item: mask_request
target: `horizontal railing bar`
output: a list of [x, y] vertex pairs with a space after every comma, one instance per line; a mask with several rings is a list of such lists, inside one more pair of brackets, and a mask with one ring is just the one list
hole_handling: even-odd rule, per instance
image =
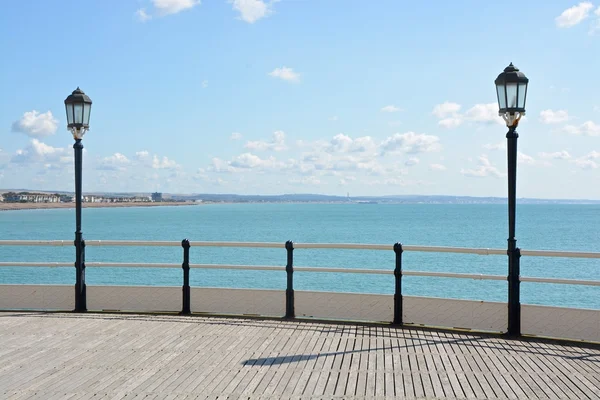
[[285, 267], [281, 266], [269, 266], [247, 265], [232, 265], [210, 264], [190, 264], [190, 268], [203, 269], [222, 269], [245, 270], [264, 270], [281, 271], [285, 271]]
[[547, 283], [564, 284], [577, 285], [596, 286], [600, 286], [600, 281], [580, 280], [568, 279], [550, 278], [528, 277], [520, 277], [520, 282], [528, 282]]
[[456, 253], [468, 254], [487, 255], [507, 255], [507, 249], [474, 248], [453, 247], [437, 246], [429, 246], [407, 245], [402, 246], [403, 251], [424, 252]]
[[[403, 251], [453, 253], [485, 255], [506, 255], [506, 249], [478, 248], [435, 246], [403, 245]], [[393, 245], [381, 244], [326, 243], [294, 243], [294, 248], [299, 249], [352, 249], [375, 250], [393, 250]], [[260, 248], [284, 248], [286, 244], [277, 242], [241, 242], [219, 241], [190, 241], [191, 247], [237, 247]], [[138, 241], [116, 240], [86, 240], [86, 246], [170, 246], [177, 247], [181, 246], [181, 241]], [[600, 252], [582, 252], [539, 250], [521, 250], [521, 256], [580, 258], [600, 258]], [[0, 240], [0, 246], [73, 246], [73, 240]]]
[[453, 273], [442, 272], [428, 271], [407, 271], [403, 270], [402, 273], [403, 276], [420, 276], [435, 277], [458, 278], [468, 279], [485, 280], [491, 280], [506, 281], [508, 277], [504, 276], [492, 275], [475, 274]]
[[[200, 242], [190, 241], [190, 247], [236, 247], [259, 248], [285, 248], [285, 243], [254, 242], [215, 242], [211, 241], [205, 242]], [[89, 246], [166, 246], [171, 246], [180, 247], [182, 242], [164, 241], [122, 241], [100, 240], [86, 240], [86, 245]]]
[[294, 267], [294, 272], [315, 272], [319, 273], [323, 272], [344, 273], [367, 274], [372, 274], [393, 275], [394, 271], [392, 270], [363, 269], [336, 268], [311, 267]]
[[74, 246], [74, 240], [0, 240], [0, 246]]
[[136, 263], [114, 262], [85, 262], [86, 267], [100, 268], [111, 267], [136, 268], [181, 268], [182, 266], [181, 264], [167, 263]]
[[0, 262], [0, 267], [74, 267], [74, 262], [68, 262], [70, 263], [64, 262]]
[[596, 258], [600, 259], [600, 252], [582, 252], [560, 251], [534, 250], [521, 250], [521, 256], [548, 257], [554, 257], [577, 258]]
[[85, 240], [86, 246], [137, 246], [170, 247], [181, 247], [181, 241], [131, 241], [109, 240]]
[[371, 244], [333, 243], [294, 243], [294, 249], [351, 249], [374, 250], [384, 250], [393, 251], [393, 245], [375, 244]]
[[226, 242], [206, 241], [202, 242], [190, 241], [191, 247], [237, 247], [260, 248], [285, 248], [285, 242], [278, 243], [280, 242]]

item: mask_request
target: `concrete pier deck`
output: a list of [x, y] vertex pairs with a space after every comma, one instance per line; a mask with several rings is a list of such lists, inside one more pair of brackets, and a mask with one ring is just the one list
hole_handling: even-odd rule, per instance
[[236, 399], [306, 399], [428, 398], [531, 399], [540, 398], [563, 399], [600, 399], [600, 347], [567, 345], [556, 342], [528, 340], [512, 340], [501, 337], [415, 329], [399, 329], [389, 326], [373, 326], [296, 321], [163, 315], [41, 313], [0, 312], [0, 399]]

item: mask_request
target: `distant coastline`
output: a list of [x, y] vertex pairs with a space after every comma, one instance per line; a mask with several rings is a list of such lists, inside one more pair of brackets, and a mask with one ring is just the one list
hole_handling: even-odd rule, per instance
[[[180, 206], [187, 206], [198, 205], [201, 203], [191, 202], [127, 202], [105, 203], [97, 203], [85, 202], [82, 204], [83, 208], [106, 208], [129, 207], [157, 207]], [[0, 211], [30, 210], [33, 209], [66, 209], [75, 208], [75, 203], [4, 203], [0, 202]]]

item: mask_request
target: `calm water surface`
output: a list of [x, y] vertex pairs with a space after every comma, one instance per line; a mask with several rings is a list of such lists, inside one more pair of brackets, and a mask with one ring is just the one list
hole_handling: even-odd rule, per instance
[[[85, 239], [140, 240], [158, 240], [179, 241], [184, 238], [198, 241], [317, 242], [403, 244], [441, 246], [505, 248], [507, 235], [507, 205], [267, 204], [214, 204], [182, 207], [83, 209], [83, 230]], [[600, 205], [519, 205], [517, 211], [517, 239], [519, 248], [600, 252]], [[0, 239], [74, 239], [74, 209], [0, 211]], [[414, 295], [506, 301], [506, 283], [498, 281], [482, 281], [444, 278], [404, 277], [404, 294]], [[487, 256], [404, 252], [403, 267], [407, 270], [440, 271], [507, 275], [507, 256]], [[295, 250], [295, 266], [394, 269], [394, 253], [390, 251], [339, 250]], [[326, 273], [298, 273], [294, 274], [297, 289], [374, 293], [393, 293], [393, 276], [374, 276]], [[600, 309], [600, 287], [522, 283], [522, 303], [580, 307]], [[522, 276], [600, 280], [600, 260], [521, 257]], [[181, 269], [87, 268], [87, 284], [134, 285], [181, 285]], [[217, 271], [191, 270], [191, 285], [208, 287], [285, 288], [285, 274], [271, 271]], [[191, 248], [191, 263], [285, 265], [285, 249]], [[181, 263], [181, 248], [87, 247], [86, 261], [119, 262], [156, 262]], [[73, 284], [74, 268], [0, 268], [0, 283]], [[0, 247], [0, 261], [74, 261], [74, 247]]]

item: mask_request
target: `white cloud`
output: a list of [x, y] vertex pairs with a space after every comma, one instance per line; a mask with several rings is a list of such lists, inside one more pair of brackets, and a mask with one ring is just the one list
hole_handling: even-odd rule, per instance
[[20, 119], [12, 124], [12, 131], [15, 132], [23, 133], [31, 137], [39, 138], [51, 135], [55, 133], [57, 129], [59, 121], [53, 117], [53, 116], [50, 110], [45, 113], [40, 113], [35, 110], [24, 113]]
[[430, 152], [437, 151], [441, 148], [439, 141], [439, 137], [425, 134], [417, 134], [413, 132], [406, 132], [408, 133], [401, 134], [397, 133], [389, 137], [380, 144], [381, 152], [383, 154], [390, 153], [403, 152], [411, 154]]
[[596, 162], [592, 160], [579, 158], [580, 159], [573, 160], [573, 163], [580, 168], [585, 170], [590, 169], [596, 169], [600, 167], [597, 162]]
[[279, 0], [273, 0], [268, 3], [262, 0], [233, 0], [233, 10], [240, 12], [240, 19], [244, 21], [249, 23], [253, 23], [265, 17], [269, 16], [272, 12], [272, 5]]
[[116, 153], [111, 156], [106, 157], [102, 159], [97, 169], [106, 170], [117, 170], [124, 171], [126, 166], [130, 164], [130, 160], [127, 157], [120, 153]]
[[569, 116], [567, 110], [559, 110], [555, 111], [550, 109], [546, 110], [540, 111], [540, 121], [545, 124], [555, 124], [568, 121], [570, 117]]
[[207, 169], [212, 172], [223, 173], [234, 173], [243, 172], [251, 170], [256, 170], [261, 171], [274, 168], [281, 169], [285, 167], [284, 163], [278, 161], [273, 157], [271, 157], [264, 159], [252, 153], [244, 153], [234, 157], [231, 161], [226, 161], [219, 158], [213, 158], [212, 165]]
[[600, 152], [596, 151], [591, 151], [591, 152], [572, 161], [576, 166], [582, 169], [588, 170], [589, 169], [596, 169], [600, 167], [599, 163], [594, 160], [600, 159]]
[[198, 5], [202, 2], [199, 0], [152, 0], [152, 2], [159, 15], [166, 15], [179, 13], [179, 12], [190, 9]]
[[72, 150], [68, 148], [59, 148], [50, 146], [36, 139], [32, 139], [29, 145], [24, 149], [17, 150], [15, 155], [12, 157], [11, 162], [20, 164], [29, 163], [37, 163], [52, 164], [56, 163], [63, 164], [69, 164], [73, 162]]
[[206, 169], [211, 172], [222, 173], [228, 173], [237, 172], [237, 169], [230, 166], [228, 162], [219, 158], [216, 157], [211, 160], [211, 165]]
[[308, 185], [319, 185], [322, 183], [321, 180], [314, 176], [307, 176], [309, 177], [305, 177], [297, 179], [292, 179], [288, 182], [293, 183], [298, 183]]
[[[288, 183], [292, 180], [296, 183], [309, 182], [333, 185], [354, 185], [360, 183], [372, 184], [376, 181], [383, 185], [385, 181], [391, 184], [421, 184], [417, 182], [398, 178], [408, 173], [404, 160], [408, 166], [414, 165], [420, 161], [417, 153], [437, 150], [441, 148], [438, 136], [409, 133], [397, 134], [380, 141], [368, 136], [354, 138], [342, 133], [337, 134], [328, 140], [304, 141], [297, 144], [301, 152], [301, 156], [287, 159], [260, 155], [255, 150], [271, 149], [277, 143], [285, 146], [284, 135], [275, 135], [272, 141], [247, 142], [252, 149], [229, 159], [214, 158], [210, 165], [200, 171], [203, 176], [196, 178], [205, 181], [224, 173], [235, 174], [240, 183], [241, 187], [247, 185], [258, 176], [263, 176], [267, 181], [275, 174], [285, 174]], [[400, 162], [397, 157], [387, 155], [403, 153], [410, 154]], [[276, 185], [284, 184], [286, 182], [280, 181]], [[443, 166], [434, 168], [443, 169]]]
[[494, 144], [486, 144], [482, 147], [488, 150], [506, 150], [506, 142], [502, 141], [501, 142]]
[[115, 153], [111, 156], [103, 158], [104, 163], [105, 162], [119, 164], [126, 164], [130, 163], [126, 156], [120, 153]]
[[591, 151], [591, 152], [584, 156], [582, 156], [586, 159], [600, 159], [600, 152], [596, 151]]
[[487, 103], [485, 104], [476, 104], [465, 113], [466, 120], [475, 122], [488, 123], [496, 123], [504, 125], [505, 123], [503, 119], [498, 115], [498, 107], [497, 103]]
[[498, 178], [504, 176], [496, 167], [492, 165], [486, 155], [482, 155], [478, 157], [478, 167], [475, 169], [461, 169], [461, 174], [468, 177], [485, 177], [492, 176]]
[[498, 116], [498, 109], [496, 103], [476, 104], [464, 113], [459, 113], [462, 106], [458, 103], [446, 102], [435, 106], [432, 114], [439, 118], [438, 125], [448, 129], [455, 128], [461, 125], [465, 122], [486, 123], [494, 123], [505, 124], [502, 118]]
[[143, 159], [147, 159], [149, 156], [149, 152], [144, 150], [143, 151], [139, 151], [135, 153], [136, 157], [137, 158], [141, 160]]
[[289, 68], [284, 66], [280, 68], [276, 68], [267, 75], [269, 75], [275, 78], [281, 79], [290, 82], [298, 83], [300, 79], [300, 75], [297, 73], [291, 68]]
[[455, 128], [459, 126], [463, 123], [463, 118], [459, 116], [455, 116], [455, 117], [444, 118], [438, 122], [439, 125], [445, 128], [452, 129], [450, 128]]
[[572, 157], [571, 156], [567, 151], [563, 150], [563, 151], [549, 153], [543, 152], [538, 153], [538, 154], [541, 158], [548, 159], [569, 159]]
[[139, 21], [144, 22], [148, 21], [148, 20], [152, 19], [152, 16], [148, 14], [144, 8], [140, 8], [135, 12], [135, 16], [137, 17]]
[[444, 165], [440, 164], [430, 164], [430, 169], [436, 171], [443, 171], [447, 169]]
[[591, 121], [587, 121], [579, 126], [567, 125], [563, 128], [565, 132], [576, 135], [593, 136], [600, 136], [600, 126]]
[[202, 89], [203, 88], [207, 88], [208, 86], [208, 80], [203, 80], [201, 84]]
[[152, 159], [152, 168], [157, 169], [176, 169], [180, 167], [174, 160], [170, 160], [168, 157], [164, 156], [162, 158], [156, 155], [154, 155]]
[[530, 165], [534, 165], [535, 163], [535, 159], [532, 157], [523, 153], [519, 152], [517, 154], [517, 160], [518, 164]]
[[329, 143], [323, 143], [323, 150], [329, 153], [350, 153], [373, 152], [375, 151], [377, 146], [374, 140], [369, 136], [361, 137], [354, 139], [341, 133], [334, 136]]
[[347, 176], [345, 177], [340, 179], [339, 182], [340, 185], [345, 186], [351, 183], [352, 182], [356, 181], [357, 178], [354, 176]]
[[461, 110], [461, 105], [456, 103], [450, 102], [446, 102], [436, 105], [433, 110], [432, 114], [441, 119], [457, 113]]
[[384, 107], [380, 110], [383, 112], [384, 112], [392, 113], [397, 112], [402, 110], [400, 108], [393, 105], [389, 105]]
[[287, 147], [285, 144], [285, 133], [282, 131], [275, 131], [272, 138], [269, 142], [263, 141], [248, 141], [244, 147], [251, 150], [265, 151], [269, 150], [274, 151], [283, 151], [287, 149]]
[[230, 140], [240, 140], [242, 138], [242, 134], [238, 132], [233, 132], [230, 137]]
[[338, 121], [338, 116], [333, 116], [329, 118], [329, 121]]
[[589, 16], [589, 13], [593, 7], [593, 4], [590, 2], [582, 2], [577, 5], [567, 9], [559, 16], [555, 19], [556, 25], [560, 28], [568, 28], [577, 25]]
[[231, 166], [235, 168], [248, 169], [264, 168], [268, 168], [272, 167], [276, 165], [280, 165], [274, 157], [270, 157], [266, 159], [262, 159], [258, 156], [251, 153], [243, 153], [233, 159], [230, 163]]
[[415, 157], [410, 157], [404, 164], [407, 166], [413, 166], [419, 163], [420, 162], [419, 158]]
[[377, 185], [390, 186], [405, 186], [422, 185], [426, 182], [419, 180], [416, 181], [412, 180], [407, 180], [400, 178], [387, 178], [382, 180], [373, 180], [366, 183], [369, 185], [373, 185], [373, 186]]

